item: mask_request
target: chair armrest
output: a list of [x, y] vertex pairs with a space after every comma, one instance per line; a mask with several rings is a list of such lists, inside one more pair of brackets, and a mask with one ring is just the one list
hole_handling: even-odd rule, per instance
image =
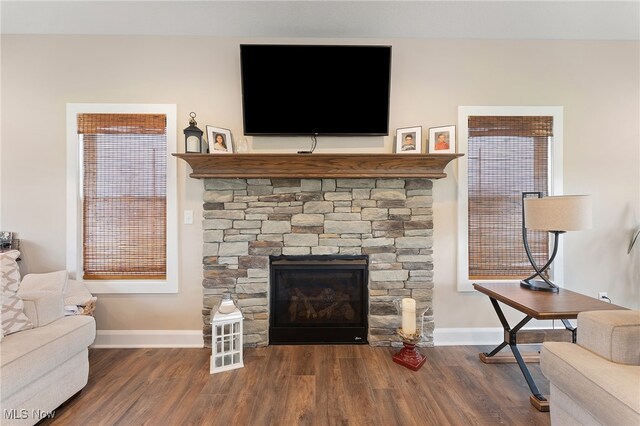
[[38, 292], [19, 292], [18, 294], [24, 303], [24, 312], [35, 327], [40, 327], [48, 324], [64, 316], [64, 308], [62, 294], [55, 292], [46, 292], [40, 291]]
[[580, 312], [578, 316], [578, 323], [577, 344], [613, 362], [630, 365], [640, 365], [640, 311], [624, 310], [607, 310], [601, 311]]
[[[540, 355], [540, 369], [549, 382], [569, 397], [577, 405], [590, 414], [600, 425], [640, 425], [640, 389], [638, 385], [640, 381], [640, 367], [612, 362], [587, 349], [568, 342], [544, 342]], [[554, 411], [554, 397], [552, 388], [551, 401], [551, 410]]]

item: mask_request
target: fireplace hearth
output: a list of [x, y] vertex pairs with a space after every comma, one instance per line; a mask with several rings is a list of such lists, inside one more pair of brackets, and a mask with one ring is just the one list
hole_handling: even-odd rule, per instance
[[270, 344], [367, 344], [368, 272], [368, 256], [328, 256], [270, 256], [271, 311], [269, 332]]
[[[396, 332], [401, 320], [394, 306], [394, 300], [405, 297], [415, 298], [418, 309], [428, 309], [426, 324], [427, 336], [426, 345], [431, 344], [433, 270], [432, 258], [433, 228], [431, 180], [420, 178], [288, 179], [274, 178], [237, 178], [231, 179], [205, 179], [203, 223], [203, 316], [205, 343], [211, 340], [210, 311], [219, 304], [221, 294], [228, 290], [233, 294], [244, 317], [244, 345], [251, 347], [290, 343], [366, 343], [373, 346], [398, 346], [402, 344]], [[283, 275], [285, 286], [275, 294], [272, 285], [274, 270]], [[302, 267], [300, 261], [316, 263]]]

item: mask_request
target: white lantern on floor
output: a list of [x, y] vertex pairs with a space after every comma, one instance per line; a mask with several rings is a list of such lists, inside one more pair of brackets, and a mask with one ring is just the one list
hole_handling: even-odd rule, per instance
[[226, 371], [243, 367], [243, 316], [239, 309], [236, 307], [231, 298], [231, 293], [225, 292], [219, 307], [212, 312], [211, 325], [212, 323], [212, 354], [210, 362], [210, 374]]

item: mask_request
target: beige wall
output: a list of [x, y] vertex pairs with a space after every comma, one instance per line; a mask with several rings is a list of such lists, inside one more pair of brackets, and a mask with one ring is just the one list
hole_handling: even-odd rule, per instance
[[[603, 290], [618, 304], [638, 308], [640, 301], [640, 246], [631, 257], [625, 254], [632, 229], [640, 224], [640, 50], [637, 42], [489, 41], [441, 40], [279, 40], [170, 37], [2, 36], [1, 229], [18, 232], [23, 241], [23, 273], [65, 269], [66, 177], [65, 106], [66, 102], [173, 103], [178, 105], [178, 129], [186, 128], [189, 111], [196, 111], [201, 129], [207, 124], [230, 128], [235, 138], [242, 134], [238, 44], [242, 42], [273, 42], [380, 43], [393, 45], [393, 72], [390, 128], [421, 125], [425, 136], [429, 127], [456, 124], [458, 105], [564, 105], [564, 181], [565, 193], [591, 193], [594, 197], [594, 230], [566, 235], [565, 287], [592, 296]], [[180, 292], [174, 295], [100, 295], [97, 317], [99, 329], [199, 329], [201, 325], [201, 226], [179, 224]], [[450, 177], [434, 183], [435, 235], [435, 327], [494, 327], [498, 324], [487, 299], [477, 294], [456, 292], [456, 165], [446, 167]], [[318, 151], [391, 152], [393, 135], [383, 138], [320, 138]], [[184, 209], [194, 210], [197, 218], [201, 213], [202, 181], [188, 178], [189, 167], [179, 161], [178, 188], [180, 219]], [[290, 152], [310, 146], [306, 139], [256, 138], [251, 141], [255, 151], [282, 150]]]

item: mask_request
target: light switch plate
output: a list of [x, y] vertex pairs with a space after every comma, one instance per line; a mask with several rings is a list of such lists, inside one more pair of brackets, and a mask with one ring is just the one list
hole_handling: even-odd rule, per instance
[[184, 213], [184, 224], [190, 225], [193, 224], [194, 218], [193, 214], [193, 210], [185, 210]]

